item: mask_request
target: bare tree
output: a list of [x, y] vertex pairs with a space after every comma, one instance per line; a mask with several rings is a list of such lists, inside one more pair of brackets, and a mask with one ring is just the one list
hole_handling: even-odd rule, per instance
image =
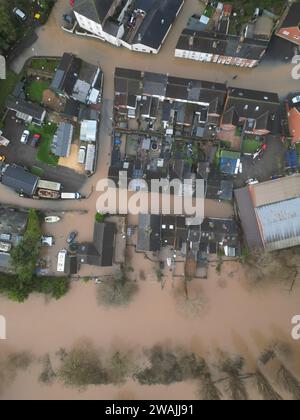
[[241, 357], [237, 357], [233, 359], [228, 357], [221, 363], [220, 368], [222, 373], [226, 374], [225, 378], [220, 381], [227, 381], [227, 391], [229, 392], [231, 399], [236, 401], [241, 400], [247, 400], [249, 399], [247, 390], [244, 381], [252, 376], [243, 374], [244, 363], [244, 359]]
[[137, 283], [133, 281], [128, 278], [128, 269], [121, 267], [120, 271], [117, 272], [114, 276], [98, 286], [98, 290], [97, 295], [99, 304], [111, 307], [112, 306], [125, 306], [129, 304], [132, 300], [139, 289]]
[[264, 400], [271, 401], [279, 401], [284, 399], [276, 392], [276, 391], [272, 386], [265, 376], [262, 373], [259, 369], [257, 369], [253, 376], [254, 376], [255, 383], [259, 393], [261, 394], [264, 399]]
[[281, 365], [278, 372], [278, 380], [285, 390], [292, 394], [295, 399], [296, 400], [300, 400], [300, 383], [296, 377], [284, 366], [286, 365], [281, 364]]
[[300, 263], [298, 256], [299, 254], [299, 249], [291, 249], [275, 252], [261, 252], [261, 250], [256, 250], [249, 254], [244, 261], [244, 263], [248, 269], [247, 272], [247, 276], [252, 285], [256, 286], [260, 284], [264, 285], [269, 282], [276, 282], [287, 286], [287, 291], [292, 292], [299, 277]]
[[222, 394], [213, 380], [212, 375], [209, 369], [209, 367], [205, 361], [203, 361], [204, 365], [203, 370], [203, 372], [201, 376], [201, 380], [200, 395], [203, 400], [208, 401], [218, 401], [222, 399]]
[[204, 295], [202, 288], [190, 279], [185, 277], [181, 283], [174, 289], [174, 297], [178, 308], [185, 316], [192, 317], [200, 315], [207, 307], [207, 302]]
[[56, 374], [53, 368], [49, 354], [46, 354], [42, 359], [42, 367], [43, 365], [42, 371], [39, 377], [39, 381], [44, 384], [49, 385], [51, 385], [54, 381], [56, 378]]

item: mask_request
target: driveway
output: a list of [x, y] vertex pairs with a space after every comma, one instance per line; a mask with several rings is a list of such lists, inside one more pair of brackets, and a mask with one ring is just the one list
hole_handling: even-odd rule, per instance
[[62, 166], [54, 167], [49, 166], [36, 160], [37, 153], [37, 149], [30, 146], [30, 143], [26, 145], [20, 143], [20, 139], [23, 132], [26, 127], [23, 123], [16, 120], [14, 112], [9, 112], [5, 121], [5, 128], [2, 134], [11, 142], [7, 148], [2, 148], [1, 154], [5, 155], [7, 163], [15, 163], [19, 165], [27, 167], [29, 170], [35, 166], [43, 170], [43, 178], [48, 180], [62, 183], [63, 187], [65, 191], [76, 192], [80, 191], [84, 185], [87, 179], [86, 175], [81, 175], [70, 169]]
[[266, 142], [268, 146], [267, 150], [263, 153], [261, 160], [257, 159], [253, 160], [252, 156], [245, 156], [242, 158], [243, 168], [243, 174], [236, 178], [235, 185], [238, 188], [244, 186], [246, 181], [249, 179], [254, 178], [258, 179], [261, 182], [269, 180], [273, 176], [278, 176], [284, 173], [284, 156], [285, 146], [282, 142], [280, 136], [269, 136]]

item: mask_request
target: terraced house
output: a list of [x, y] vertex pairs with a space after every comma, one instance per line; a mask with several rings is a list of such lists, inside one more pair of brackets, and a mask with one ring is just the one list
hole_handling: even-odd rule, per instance
[[122, 0], [74, 0], [74, 13], [81, 31], [85, 31], [89, 34], [95, 37], [119, 47], [124, 47], [134, 51], [148, 53], [158, 53], [184, 3], [184, 0], [128, 0], [127, 2]]

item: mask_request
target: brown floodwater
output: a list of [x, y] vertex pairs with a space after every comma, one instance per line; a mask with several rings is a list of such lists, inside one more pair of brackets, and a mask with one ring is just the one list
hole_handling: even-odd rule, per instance
[[[274, 340], [286, 342], [298, 353], [300, 348], [300, 344], [291, 340], [291, 317], [300, 312], [299, 301], [299, 289], [295, 289], [292, 295], [287, 290], [278, 288], [262, 288], [251, 292], [243, 285], [244, 272], [237, 263], [225, 263], [220, 276], [212, 266], [208, 280], [197, 280], [193, 286], [197, 288], [201, 285], [203, 300], [201, 311], [192, 314], [174, 295], [177, 280], [168, 279], [163, 290], [157, 282], [152, 263], [144, 259], [142, 255], [135, 255], [132, 264], [138, 279], [140, 270], [144, 270], [147, 276], [147, 281], [139, 281], [140, 291], [131, 305], [123, 309], [106, 309], [98, 305], [96, 299], [96, 284], [73, 283], [71, 292], [59, 302], [45, 302], [44, 297], [32, 296], [25, 304], [19, 305], [0, 297], [0, 313], [6, 317], [8, 340], [0, 342], [0, 353], [5, 354], [11, 352], [28, 350], [39, 356], [48, 353], [55, 353], [60, 347], [69, 348], [79, 340], [86, 339], [90, 340], [97, 346], [107, 350], [129, 348], [140, 349], [162, 343], [185, 346], [205, 357], [213, 359], [218, 348], [233, 354], [243, 354], [247, 360], [256, 360], [260, 353]], [[169, 387], [141, 387], [132, 381], [121, 387], [92, 387], [81, 393], [75, 390], [65, 389], [59, 383], [49, 387], [41, 386], [37, 379], [39, 372], [38, 367], [34, 367], [27, 372], [20, 374], [14, 382], [4, 390], [0, 398], [4, 399], [19, 398], [29, 399], [42, 398], [54, 399], [73, 398], [111, 398], [126, 397], [151, 399], [156, 398], [196, 398], [197, 383], [180, 384]]]
[[[7, 318], [8, 341], [0, 341], [0, 354], [28, 350], [38, 356], [55, 352], [62, 347], [69, 348], [80, 339], [89, 339], [96, 345], [106, 349], [151, 346], [159, 342], [184, 345], [202, 355], [213, 359], [217, 348], [221, 348], [233, 354], [242, 353], [250, 360], [256, 359], [260, 352], [274, 339], [288, 342], [295, 352], [299, 352], [300, 344], [290, 339], [291, 317], [300, 312], [299, 291], [297, 287], [291, 295], [283, 288], [277, 286], [265, 288], [250, 292], [244, 285], [245, 274], [240, 266], [235, 263], [225, 263], [220, 277], [216, 272], [215, 267], [211, 267], [208, 280], [198, 280], [195, 287], [201, 286], [205, 302], [199, 314], [188, 316], [186, 308], [174, 298], [174, 289], [178, 280], [168, 279], [163, 291], [157, 281], [152, 264], [141, 255], [134, 255], [132, 263], [137, 279], [142, 269], [147, 275], [147, 281], [140, 281], [140, 291], [133, 303], [125, 309], [108, 310], [97, 305], [95, 284], [73, 283], [71, 292], [59, 302], [46, 302], [41, 296], [32, 296], [25, 304], [17, 305], [0, 296], [0, 313]], [[159, 56], [147, 56], [129, 52], [94, 40], [83, 39], [63, 33], [59, 28], [62, 14], [67, 10], [69, 2], [65, 0], [58, 0], [47, 26], [39, 30], [39, 39], [32, 49], [27, 50], [14, 64], [14, 68], [19, 71], [27, 58], [34, 54], [61, 56], [65, 51], [72, 52], [91, 63], [99, 63], [104, 70], [105, 78], [104, 100], [112, 104], [113, 94], [113, 74], [116, 66], [170, 73], [179, 76], [223, 82], [230, 81], [235, 73], [240, 76], [233, 84], [251, 88], [276, 91], [282, 95], [298, 88], [290, 76], [291, 66], [287, 64], [274, 67], [266, 65], [254, 70], [236, 69], [175, 59], [173, 53], [179, 35], [190, 15], [201, 10], [199, 0], [187, 0], [182, 12]], [[34, 366], [26, 372], [22, 373], [0, 394], [0, 399], [87, 399], [108, 398], [135, 399], [146, 398], [187, 399], [196, 398], [197, 384], [193, 383], [178, 384], [168, 387], [160, 386], [142, 387], [131, 381], [121, 387], [91, 387], [84, 392], [63, 388], [59, 383], [49, 387], [41, 386], [37, 379], [40, 367]], [[91, 237], [97, 197], [95, 191], [87, 201], [75, 203], [54, 203], [52, 210], [86, 210], [86, 214], [78, 216], [67, 215], [61, 233], [59, 225], [53, 228], [62, 241], [68, 232], [76, 228], [80, 230], [80, 240], [87, 240]], [[107, 175], [111, 143], [109, 122], [102, 121], [101, 139], [98, 172], [88, 183], [85, 189], [88, 194], [99, 180]], [[206, 214], [215, 217], [231, 217], [232, 207], [207, 200]], [[14, 193], [0, 187], [1, 201], [31, 207], [33, 202], [19, 199]], [[45, 210], [49, 203], [38, 202], [35, 206]]]

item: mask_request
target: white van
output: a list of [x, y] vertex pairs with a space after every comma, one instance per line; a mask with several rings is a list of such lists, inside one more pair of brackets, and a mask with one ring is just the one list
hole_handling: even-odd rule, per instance
[[61, 192], [61, 199], [66, 200], [78, 200], [82, 198], [81, 194], [79, 193], [67, 193], [63, 192], [62, 194]]
[[61, 250], [58, 255], [57, 270], [57, 272], [59, 272], [63, 273], [65, 270], [65, 266], [67, 254], [67, 250]]
[[27, 15], [20, 9], [16, 7], [16, 8], [13, 9], [13, 12], [16, 17], [23, 22], [25, 22], [27, 19]]
[[84, 164], [85, 162], [86, 157], [86, 153], [87, 149], [86, 146], [81, 146], [78, 153], [78, 163], [80, 164]]

